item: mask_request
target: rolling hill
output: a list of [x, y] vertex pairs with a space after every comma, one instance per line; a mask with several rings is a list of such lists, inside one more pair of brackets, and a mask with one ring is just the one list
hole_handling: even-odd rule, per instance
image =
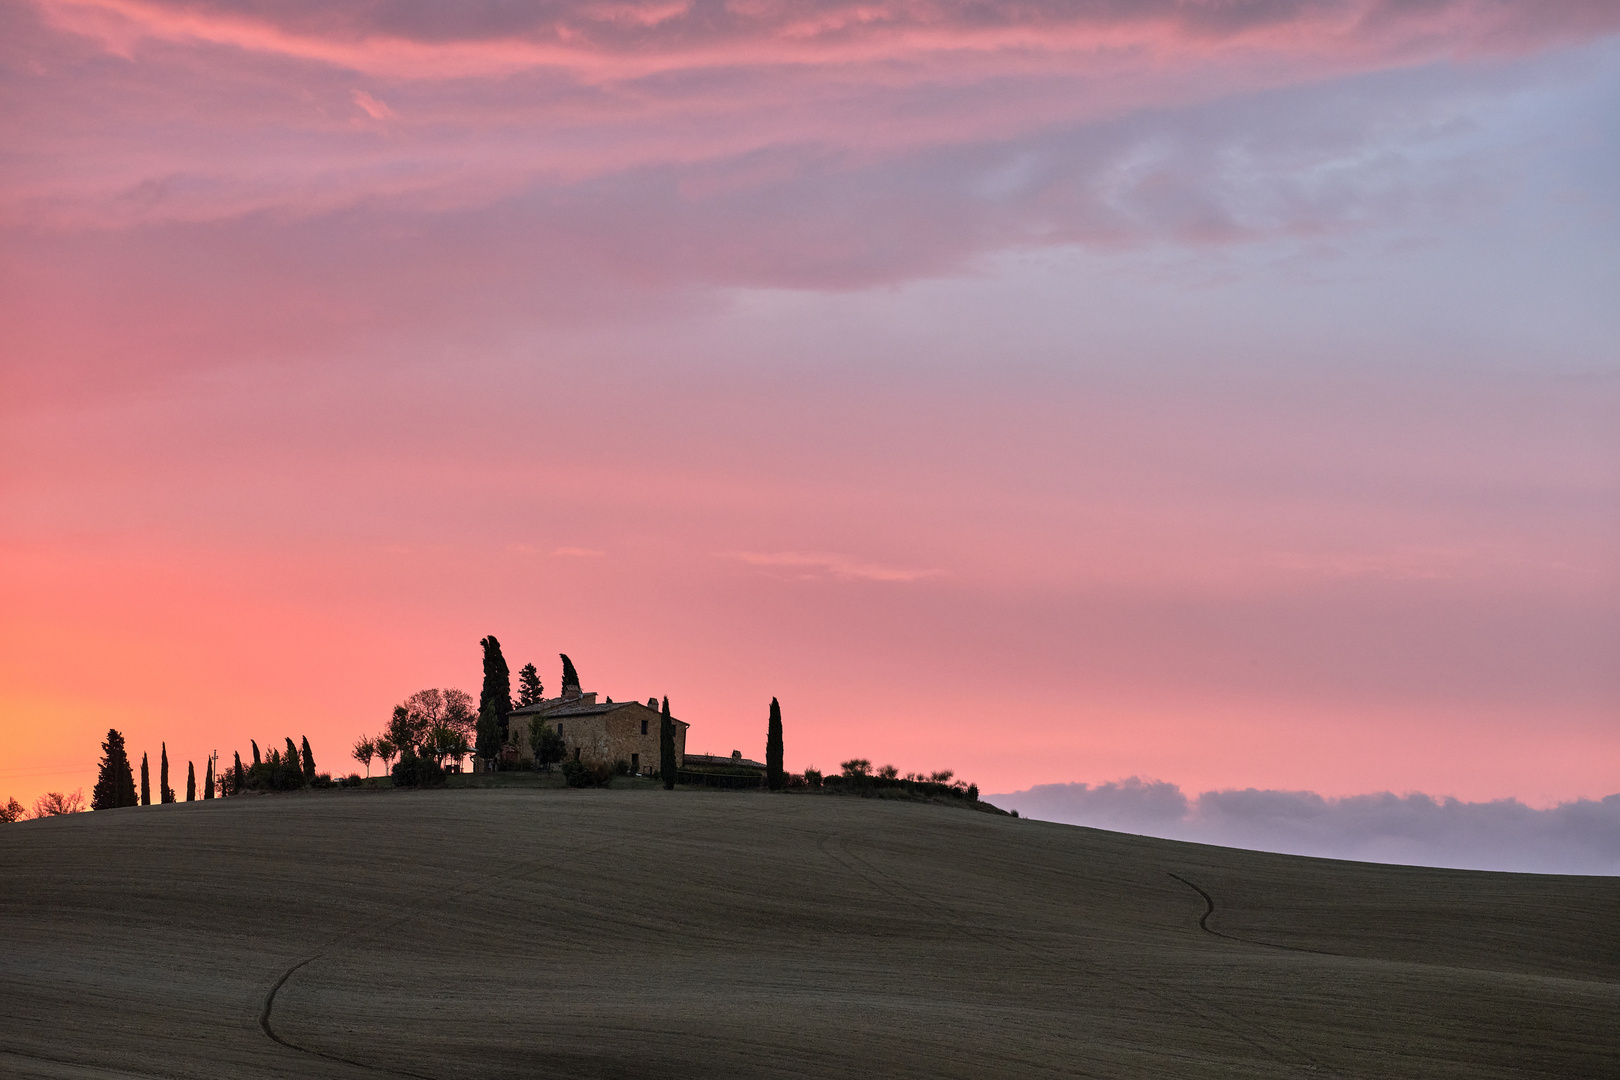
[[9, 1077], [1043, 1077], [1612, 1077], [1620, 1071], [1620, 879], [1510, 875], [1334, 862], [1198, 846], [910, 803], [801, 795], [504, 789], [418, 792], [347, 791], [192, 803], [54, 818], [0, 828], [0, 1074]]

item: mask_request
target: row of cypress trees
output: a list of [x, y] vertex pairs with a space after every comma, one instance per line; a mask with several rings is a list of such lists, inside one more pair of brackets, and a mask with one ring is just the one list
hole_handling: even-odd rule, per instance
[[[285, 755], [272, 749], [268, 760], [262, 759], [257, 742], [252, 740], [253, 768], [244, 768], [240, 754], [234, 754], [234, 766], [228, 776], [216, 776], [212, 757], [207, 760], [200, 798], [213, 799], [217, 790], [235, 794], [252, 786], [278, 789], [310, 786], [316, 782], [317, 775], [314, 757], [306, 735], [300, 749], [288, 736]], [[152, 804], [150, 768], [147, 754], [142, 755], [138, 793], [124, 735], [110, 728], [106, 740], [101, 744], [102, 756], [98, 766], [98, 778], [92, 793], [91, 806], [95, 810]], [[170, 784], [166, 743], [160, 743], [158, 799], [161, 805], [178, 801], [177, 791]], [[199, 795], [194, 763], [188, 762], [184, 801], [195, 801]]]
[[[102, 757], [98, 767], [98, 778], [92, 793], [91, 806], [95, 810], [151, 804], [150, 768], [147, 755], [143, 753], [140, 769], [140, 782], [138, 794], [124, 736], [116, 729], [111, 729], [101, 745]], [[160, 743], [159, 803], [177, 802], [177, 794], [169, 781], [169, 765], [165, 743]], [[198, 797], [194, 763], [187, 762], [186, 801], [195, 801]], [[214, 799], [215, 786], [212, 759], [208, 760], [201, 798]]]

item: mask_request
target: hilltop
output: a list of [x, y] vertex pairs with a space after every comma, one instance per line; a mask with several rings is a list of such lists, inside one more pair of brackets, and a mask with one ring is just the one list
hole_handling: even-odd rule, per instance
[[6, 826], [0, 836], [0, 1073], [15, 1077], [726, 1077], [765, 1076], [1420, 1077], [1613, 1076], [1620, 1072], [1620, 879], [1511, 875], [1335, 862], [1207, 847], [895, 801], [693, 792], [497, 789], [406, 792], [337, 791], [98, 812]]

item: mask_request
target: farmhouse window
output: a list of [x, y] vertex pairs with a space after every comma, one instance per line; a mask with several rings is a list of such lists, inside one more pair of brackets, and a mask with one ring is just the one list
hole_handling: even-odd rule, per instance
[[631, 760], [631, 770], [632, 774], [639, 775], [640, 771], [639, 760], [639, 754], [633, 752]]
[[557, 724], [557, 733], [560, 737], [563, 733], [563, 725], [560, 720]]
[[648, 720], [642, 718], [641, 723], [641, 735], [646, 736], [648, 733]]

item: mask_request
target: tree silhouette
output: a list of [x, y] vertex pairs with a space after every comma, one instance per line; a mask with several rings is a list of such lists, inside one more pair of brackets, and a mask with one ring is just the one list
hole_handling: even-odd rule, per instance
[[292, 786], [303, 786], [303, 774], [302, 765], [298, 748], [289, 736], [284, 738], [286, 750], [282, 760], [285, 770], [291, 773], [297, 779]]
[[352, 752], [352, 757], [366, 768], [366, 774], [368, 778], [371, 761], [376, 754], [376, 743], [369, 737], [361, 737], [354, 746]]
[[33, 817], [37, 819], [46, 817], [78, 813], [84, 810], [82, 790], [69, 795], [58, 792], [50, 792], [38, 798], [33, 806]]
[[375, 750], [378, 757], [383, 761], [385, 770], [389, 770], [389, 764], [399, 753], [399, 748], [392, 740], [385, 736], [375, 739]]
[[0, 823], [10, 823], [24, 820], [27, 816], [27, 809], [12, 796], [6, 806], [0, 806]]
[[301, 742], [304, 780], [306, 785], [312, 785], [316, 778], [316, 766], [307, 736], [303, 736]]
[[160, 761], [160, 799], [162, 804], [167, 804], [176, 802], [176, 793], [169, 783], [169, 766], [166, 754], [166, 743], [160, 743], [161, 756]]
[[674, 725], [667, 696], [663, 698], [660, 725], [660, 774], [666, 790], [674, 790], [677, 769], [674, 730]]
[[777, 699], [773, 697], [770, 707], [766, 747], [766, 763], [767, 785], [770, 790], [780, 790], [785, 784], [783, 763], [784, 757], [783, 732], [781, 713]]
[[196, 782], [194, 766], [193, 762], [188, 761], [188, 773], [186, 785], [186, 802], [195, 801], [196, 797]]
[[476, 753], [479, 758], [492, 759], [498, 757], [506, 737], [507, 716], [511, 708], [510, 672], [497, 639], [492, 635], [480, 640], [483, 651], [483, 684], [480, 698], [476, 732]]
[[211, 754], [206, 763], [206, 773], [202, 797], [206, 800], [215, 798], [215, 776], [213, 756]]
[[138, 805], [133, 774], [127, 754], [123, 735], [115, 729], [109, 729], [107, 739], [101, 744], [103, 755], [98, 767], [98, 778], [92, 792], [92, 809], [99, 810]]
[[536, 667], [532, 662], [520, 669], [518, 678], [519, 686], [519, 707], [524, 707], [535, 704], [543, 699], [543, 687]]
[[140, 774], [140, 805], [145, 806], [150, 805], [150, 784], [148, 760], [147, 754], [143, 752]]

